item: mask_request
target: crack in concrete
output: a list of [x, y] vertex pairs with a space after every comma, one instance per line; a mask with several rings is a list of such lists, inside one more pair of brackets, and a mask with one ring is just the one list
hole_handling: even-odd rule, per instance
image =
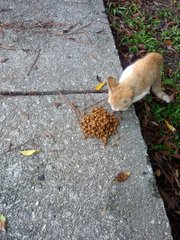
[[59, 93], [61, 93], [65, 95], [76, 94], [93, 94], [106, 93], [109, 91], [105, 90], [99, 90], [101, 91], [93, 90], [57, 90], [53, 91], [21, 91], [0, 91], [0, 96], [8, 97], [25, 96], [40, 96], [55, 95], [59, 95]]

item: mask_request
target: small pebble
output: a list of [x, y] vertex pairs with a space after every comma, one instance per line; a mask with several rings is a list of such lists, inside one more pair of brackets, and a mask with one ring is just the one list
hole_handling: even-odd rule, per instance
[[45, 181], [45, 175], [43, 174], [37, 177], [39, 178], [36, 178], [40, 181]]

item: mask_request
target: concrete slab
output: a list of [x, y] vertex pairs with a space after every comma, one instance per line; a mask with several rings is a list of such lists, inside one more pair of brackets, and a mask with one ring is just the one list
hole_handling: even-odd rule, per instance
[[[115, 136], [105, 148], [101, 143], [94, 139], [83, 140], [81, 131], [76, 122], [74, 114], [62, 97], [57, 96], [45, 97], [22, 97], [1, 99], [1, 125], [1, 154], [0, 169], [1, 189], [0, 208], [2, 213], [8, 217], [8, 233], [0, 235], [0, 239], [5, 240], [9, 239], [18, 240], [26, 239], [41, 240], [62, 240], [72, 239], [85, 240], [131, 240], [141, 240], [148, 239], [157, 240], [161, 239], [166, 240], [172, 239], [162, 200], [157, 193], [153, 185], [154, 179], [147, 163], [146, 148], [140, 130], [138, 120], [132, 108], [123, 114], [124, 118], [119, 128], [120, 140]], [[68, 95], [69, 99], [81, 108], [92, 104], [92, 98], [97, 102], [107, 96], [98, 94], [94, 95]], [[131, 175], [128, 180], [120, 184], [113, 184], [112, 181], [116, 174], [125, 170], [131, 171]], [[19, 150], [31, 148], [42, 150], [39, 154], [29, 157], [20, 156]], [[63, 104], [56, 109], [54, 102]]]
[[[51, 240], [77, 240], [145, 240], [172, 239], [162, 200], [159, 196], [154, 186], [154, 180], [151, 170], [147, 162], [146, 148], [140, 132], [139, 122], [132, 108], [124, 114], [124, 119], [120, 127], [121, 137], [115, 136], [106, 148], [96, 140], [83, 140], [82, 135], [72, 111], [62, 97], [56, 96], [27, 97], [23, 96], [8, 98], [4, 98], [1, 94], [0, 103], [0, 152], [1, 156], [0, 167], [0, 212], [8, 217], [8, 230], [6, 234], [0, 234], [0, 239], [5, 240]], [[21, 91], [25, 92], [34, 91], [54, 91], [57, 89], [71, 91], [89, 89], [93, 89], [97, 83], [96, 76], [100, 76], [104, 79], [109, 75], [120, 76], [122, 70], [112, 36], [104, 10], [103, 1], [91, 0], [66, 0], [62, 1], [54, 0], [25, 1], [21, 0], [7, 0], [0, 3], [1, 24], [0, 29], [0, 60], [7, 59], [5, 62], [1, 61], [0, 66], [1, 75], [0, 84], [0, 91]], [[108, 96], [99, 94], [93, 95], [67, 95], [81, 109]], [[112, 181], [116, 174], [125, 170], [131, 171], [131, 176], [126, 182], [119, 184], [113, 184]], [[18, 151], [27, 148], [40, 149], [41, 153], [30, 157], [22, 157]], [[14, 50], [8, 50], [10, 45]]]
[[[11, 46], [15, 50], [9, 50], [0, 48], [0, 58], [8, 58], [8, 61], [0, 64], [1, 77], [0, 82], [0, 91], [50, 91], [59, 88], [62, 90], [68, 90], [74, 88], [72, 90], [93, 89], [97, 82], [96, 78], [98, 74], [105, 80], [110, 74], [119, 77], [122, 71], [117, 52], [104, 10], [102, 1], [73, 1], [46, 0], [36, 1], [35, 0], [26, 2], [19, 0], [8, 0], [1, 3], [1, 19], [2, 25], [0, 37], [0, 43], [6, 46]], [[35, 65], [30, 72], [30, 70], [35, 61], [40, 50], [40, 53]]]

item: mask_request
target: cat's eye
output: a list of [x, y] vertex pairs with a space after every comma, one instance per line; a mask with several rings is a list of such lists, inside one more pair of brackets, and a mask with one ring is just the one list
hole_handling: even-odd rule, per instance
[[124, 104], [128, 104], [130, 101], [130, 99], [123, 99], [123, 101], [122, 101]]

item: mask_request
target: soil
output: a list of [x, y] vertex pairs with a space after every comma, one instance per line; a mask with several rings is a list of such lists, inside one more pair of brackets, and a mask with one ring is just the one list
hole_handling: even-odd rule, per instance
[[[176, 127], [176, 133], [172, 132], [163, 124], [158, 124], [151, 110], [151, 106], [144, 99], [135, 104], [135, 109], [141, 125], [142, 134], [148, 147], [148, 152], [153, 170], [156, 178], [159, 191], [163, 199], [168, 217], [171, 225], [172, 235], [174, 240], [180, 240], [180, 154], [177, 145], [180, 127]], [[176, 16], [178, 14], [178, 10], [176, 6], [177, 1], [167, 0], [158, 0], [154, 1], [144, 0], [134, 0], [133, 3], [137, 4], [139, 9], [143, 9], [148, 16], [157, 14], [162, 8], [170, 9]], [[124, 46], [120, 45], [122, 32], [118, 32], [112, 29], [112, 30], [123, 68], [127, 67], [131, 63], [145, 54], [146, 54], [146, 51], [140, 51], [136, 54], [129, 53], [128, 46]], [[175, 51], [167, 51], [164, 52], [165, 66], [164, 68], [165, 74], [169, 75], [173, 72], [177, 70], [179, 59], [179, 54]], [[119, 1], [115, 0], [104, 0], [106, 7], [109, 3], [118, 4], [122, 4], [123, 7], [126, 2], [125, 0]], [[177, 92], [170, 86], [166, 87], [166, 92], [176, 99]], [[168, 148], [166, 149], [157, 150], [150, 147], [154, 144], [162, 144]], [[163, 105], [163, 103], [154, 96], [153, 100]], [[110, 25], [112, 22], [112, 15], [109, 18]], [[169, 149], [173, 149], [175, 153], [171, 154]], [[161, 135], [162, 132], [166, 134]]]

